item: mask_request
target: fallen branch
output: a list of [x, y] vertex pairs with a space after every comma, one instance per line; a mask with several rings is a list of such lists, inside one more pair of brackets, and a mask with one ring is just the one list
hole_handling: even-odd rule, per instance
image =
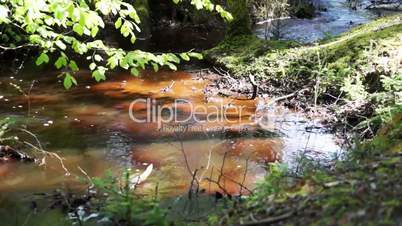
[[0, 145], [0, 162], [4, 160], [5, 161], [9, 161], [9, 160], [13, 161], [31, 162], [35, 162], [35, 159], [22, 152], [16, 150], [9, 146], [6, 146]]
[[39, 152], [45, 156], [42, 159], [41, 166], [46, 165], [46, 157], [49, 156], [50, 156], [57, 159], [60, 163], [61, 167], [62, 167], [66, 174], [64, 175], [68, 176], [72, 175], [71, 174], [69, 170], [65, 166], [63, 158], [58, 155], [58, 154], [51, 152], [45, 151], [39, 140], [36, 135], [29, 131], [25, 129], [20, 129], [20, 131], [24, 132], [30, 135], [34, 138], [38, 145], [38, 147], [26, 141], [23, 142], [23, 145], [24, 144]]
[[279, 222], [284, 220], [292, 216], [295, 213], [292, 211], [290, 212], [289, 212], [279, 216], [267, 218], [259, 221], [246, 223], [247, 224], [239, 224], [242, 226], [250, 226], [263, 225], [267, 225]]
[[267, 105], [268, 105], [268, 106], [280, 101], [288, 99], [297, 95], [298, 94], [303, 92], [309, 90], [308, 88], [305, 88], [303, 89], [290, 94], [283, 96], [272, 99], [274, 100], [269, 101]]

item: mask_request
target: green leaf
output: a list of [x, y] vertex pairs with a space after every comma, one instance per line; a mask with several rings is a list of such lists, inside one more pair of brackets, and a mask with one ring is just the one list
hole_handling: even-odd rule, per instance
[[37, 66], [42, 65], [44, 63], [48, 63], [49, 61], [49, 57], [46, 53], [42, 52], [40, 56], [37, 58], [36, 63]]
[[189, 56], [193, 58], [195, 58], [199, 60], [202, 60], [203, 59], [203, 55], [199, 53], [191, 52], [187, 54], [189, 55]]
[[98, 66], [94, 63], [92, 63], [89, 65], [89, 69], [92, 71]]
[[0, 24], [2, 24], [4, 22], [8, 23], [9, 21], [8, 16], [9, 10], [7, 6], [2, 1], [2, 5], [0, 5]]
[[73, 84], [77, 85], [77, 82], [75, 78], [69, 73], [65, 73], [65, 76], [63, 84], [66, 89], [70, 89], [71, 88]]
[[171, 63], [166, 63], [166, 64], [171, 70], [176, 71], [177, 70], [177, 66]]
[[54, 65], [55, 65], [57, 69], [61, 69], [63, 67], [67, 66], [67, 58], [64, 56], [60, 56], [57, 60]]
[[94, 56], [95, 61], [99, 62], [103, 61], [103, 60], [102, 56], [101, 56], [97, 54], [95, 55]]
[[180, 56], [183, 60], [188, 61], [190, 61], [190, 58], [188, 54], [186, 53], [181, 53]]
[[131, 73], [131, 74], [135, 76], [139, 76], [140, 73], [138, 69], [134, 67], [133, 68], [132, 67], [130, 71]]
[[115, 28], [118, 29], [121, 27], [122, 23], [122, 19], [120, 18], [118, 18], [115, 23]]
[[74, 72], [77, 72], [79, 69], [75, 61], [73, 60], [71, 60], [69, 64], [70, 69]]
[[136, 41], [136, 37], [134, 36], [133, 35], [130, 39], [130, 40], [133, 45]]
[[65, 50], [66, 49], [66, 45], [60, 40], [57, 40], [55, 43], [60, 49]]
[[81, 37], [84, 33], [84, 28], [83, 26], [79, 24], [75, 24], [73, 27], [73, 31], [80, 35]]
[[99, 82], [106, 79], [105, 72], [106, 71], [102, 70], [99, 69], [97, 70], [92, 73], [92, 77], [95, 78], [96, 81]]
[[91, 30], [91, 35], [94, 39], [98, 33], [99, 29], [98, 27], [93, 27]]
[[155, 72], [158, 72], [159, 70], [159, 65], [155, 63], [152, 63], [153, 68]]

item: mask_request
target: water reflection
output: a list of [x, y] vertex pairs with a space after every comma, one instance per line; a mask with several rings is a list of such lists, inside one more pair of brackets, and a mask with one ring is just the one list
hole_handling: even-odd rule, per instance
[[[177, 195], [188, 191], [193, 176], [197, 179], [200, 189], [206, 192], [225, 191], [233, 194], [248, 193], [247, 189], [252, 189], [256, 180], [264, 175], [266, 162], [285, 161], [291, 165], [295, 154], [308, 150], [320, 152], [326, 155], [340, 150], [332, 135], [315, 132], [313, 136], [305, 129], [309, 126], [296, 113], [283, 108], [275, 107], [271, 110], [257, 110], [258, 102], [269, 100], [240, 100], [215, 96], [205, 96], [205, 88], [210, 81], [202, 79], [196, 75], [182, 71], [176, 72], [165, 71], [157, 72], [146, 71], [139, 77], [134, 77], [124, 74], [113, 75], [110, 80], [98, 84], [91, 81], [87, 72], [79, 73], [82, 80], [78, 87], [70, 91], [63, 90], [57, 80], [47, 77], [40, 80], [29, 95], [29, 110], [27, 99], [8, 87], [9, 79], [5, 77], [0, 84], [1, 96], [0, 112], [2, 116], [12, 116], [22, 122], [28, 122], [28, 129], [38, 135], [46, 150], [57, 153], [65, 159], [66, 167], [74, 174], [68, 178], [56, 159], [49, 160], [46, 167], [14, 163], [0, 165], [0, 191], [9, 192], [17, 190], [26, 191], [54, 189], [61, 185], [78, 186], [76, 175], [83, 176], [78, 167], [82, 168], [91, 176], [100, 176], [110, 169], [116, 174], [125, 167], [134, 168], [141, 171], [150, 164], [154, 164], [155, 168], [150, 177], [141, 187], [145, 191], [153, 191], [157, 184], [164, 195]], [[179, 117], [191, 113], [192, 109], [187, 104], [175, 104], [175, 99], [184, 99], [191, 103], [193, 107], [202, 107], [210, 110], [196, 113], [198, 119], [206, 119], [214, 107], [223, 106], [217, 113], [221, 114], [224, 110], [230, 120], [200, 121], [192, 119], [182, 123], [165, 123], [162, 128], [159, 121], [144, 123], [133, 122], [129, 115], [130, 105], [138, 116], [147, 116], [147, 107], [146, 103], [135, 105], [130, 104], [137, 98], [152, 98], [158, 105], [174, 108]], [[243, 108], [242, 115], [227, 108]], [[257, 122], [256, 119], [263, 114], [265, 120]], [[29, 85], [20, 82], [21, 88]], [[12, 108], [21, 104], [22, 108]], [[26, 117], [28, 109], [31, 117]]]

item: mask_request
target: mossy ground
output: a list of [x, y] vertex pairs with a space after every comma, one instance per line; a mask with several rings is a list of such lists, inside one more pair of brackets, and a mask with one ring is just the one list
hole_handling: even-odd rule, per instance
[[328, 39], [314, 46], [302, 46], [293, 41], [268, 41], [262, 40], [253, 35], [247, 35], [232, 37], [223, 41], [220, 45], [205, 52], [207, 60], [224, 67], [230, 70], [235, 77], [245, 76], [249, 74], [253, 74], [261, 79], [275, 79], [282, 78], [294, 80], [301, 76], [314, 76], [313, 70], [320, 65], [334, 73], [337, 78], [345, 75], [345, 73], [337, 73], [343, 70], [358, 66], [360, 66], [355, 64], [363, 60], [365, 51], [369, 48], [371, 43], [378, 41], [386, 41], [396, 39], [400, 42], [400, 37], [402, 33], [402, 17], [391, 17], [378, 20], [366, 25], [360, 26], [347, 33], [340, 36]]
[[[359, 108], [367, 112], [362, 112], [367, 118], [385, 109], [390, 113], [394, 106], [402, 103], [402, 97], [401, 93], [402, 87], [400, 55], [402, 48], [402, 17], [398, 16], [383, 18], [373, 22], [356, 28], [345, 34], [325, 40], [315, 45], [303, 46], [292, 41], [269, 41], [261, 40], [254, 36], [241, 36], [229, 38], [216, 47], [205, 52], [206, 59], [213, 63], [229, 70], [233, 77], [239, 78], [251, 75], [256, 77], [262, 91], [271, 95], [283, 95], [300, 90], [309, 89], [303, 95], [308, 97], [301, 100], [303, 105], [308, 106], [307, 102], [333, 105], [336, 112], [343, 112], [342, 104], [353, 105], [355, 110]], [[354, 120], [353, 125], [360, 120]]]
[[[330, 166], [323, 166], [302, 157], [297, 172], [291, 172], [280, 165], [272, 165], [269, 174], [260, 184], [254, 194], [242, 202], [235, 203], [233, 208], [210, 218], [212, 224], [283, 225], [396, 225], [402, 221], [402, 135], [402, 59], [400, 54], [402, 50], [402, 20], [400, 16], [395, 16], [378, 20], [356, 28], [349, 32], [326, 40], [316, 45], [303, 46], [287, 41], [262, 41], [253, 36], [242, 36], [226, 40], [220, 45], [206, 52], [207, 58], [211, 61], [226, 68], [236, 77], [255, 75], [263, 88], [267, 84], [275, 89], [263, 89], [277, 91], [270, 94], [290, 93], [306, 87], [311, 90], [308, 100], [319, 99], [319, 103], [328, 105], [336, 112], [347, 112], [350, 118], [338, 120], [344, 124], [349, 123], [351, 115], [357, 118], [351, 128], [363, 133], [371, 132], [371, 139], [362, 140], [365, 134], [353, 141], [354, 147], [341, 159], [335, 159]], [[371, 111], [358, 109], [363, 105], [370, 106]]]

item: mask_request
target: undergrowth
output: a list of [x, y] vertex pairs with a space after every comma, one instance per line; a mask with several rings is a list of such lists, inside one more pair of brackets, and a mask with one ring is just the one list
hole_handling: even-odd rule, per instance
[[334, 161], [331, 167], [317, 167], [313, 164], [305, 164], [301, 173], [290, 172], [284, 165], [276, 164], [270, 166], [270, 172], [263, 181], [259, 183], [254, 194], [243, 202], [218, 217], [221, 225], [235, 225], [239, 224], [252, 225], [366, 225], [395, 225], [402, 220], [400, 214], [402, 207], [401, 195], [402, 181], [402, 110], [393, 115], [393, 119], [380, 130], [377, 136], [373, 140], [359, 143], [350, 151], [345, 159]]
[[269, 165], [269, 175], [258, 185], [254, 194], [242, 203], [235, 203], [235, 207], [210, 218], [219, 220], [216, 225], [349, 225], [395, 225], [401, 221], [402, 202], [400, 198], [402, 194], [402, 68], [402, 19], [399, 15], [381, 19], [359, 27], [337, 37], [332, 37], [313, 46], [299, 46], [293, 42], [283, 41], [263, 41], [251, 36], [244, 36], [226, 40], [220, 45], [206, 52], [207, 59], [227, 69], [236, 77], [256, 76], [261, 89], [272, 95], [283, 95], [307, 88], [305, 100], [330, 108], [336, 115], [336, 123], [353, 129], [357, 136], [351, 148], [342, 159], [334, 159], [330, 165], [318, 165], [308, 159], [302, 162], [300, 169], [294, 172], [280, 164]]

